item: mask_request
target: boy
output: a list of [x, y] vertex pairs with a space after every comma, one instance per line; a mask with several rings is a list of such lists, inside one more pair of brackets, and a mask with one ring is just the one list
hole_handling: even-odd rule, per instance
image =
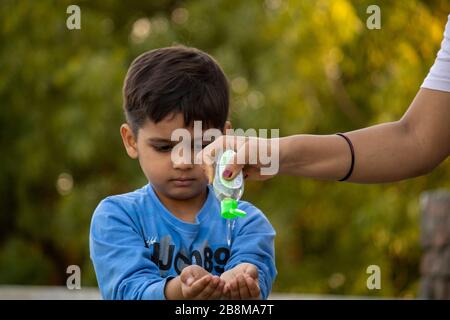
[[240, 201], [239, 208], [247, 212], [247, 217], [237, 219], [232, 234], [231, 246], [227, 245], [227, 221], [220, 216], [220, 205], [206, 179], [199, 164], [176, 163], [171, 160], [171, 151], [178, 141], [171, 141], [171, 132], [182, 127], [193, 133], [193, 121], [199, 120], [208, 128], [217, 128], [223, 132], [231, 126], [227, 120], [229, 105], [229, 90], [226, 78], [218, 64], [207, 54], [196, 49], [183, 47], [168, 47], [147, 52], [135, 59], [128, 71], [124, 85], [124, 107], [127, 123], [122, 125], [120, 131], [125, 148], [130, 158], [137, 159], [149, 184], [133, 192], [107, 197], [97, 207], [92, 218], [90, 234], [90, 252], [102, 296], [106, 299], [236, 299], [267, 298], [276, 274], [273, 243], [275, 232], [263, 213], [248, 202]]

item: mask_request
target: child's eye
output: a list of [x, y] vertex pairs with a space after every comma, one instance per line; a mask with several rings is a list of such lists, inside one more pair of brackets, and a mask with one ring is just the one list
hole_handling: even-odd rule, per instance
[[196, 144], [192, 146], [194, 149], [197, 148], [203, 149], [209, 145], [210, 143], [209, 141], [208, 143], [200, 144]]
[[169, 152], [171, 151], [173, 147], [170, 145], [163, 145], [159, 146], [154, 146], [154, 149], [159, 152]]

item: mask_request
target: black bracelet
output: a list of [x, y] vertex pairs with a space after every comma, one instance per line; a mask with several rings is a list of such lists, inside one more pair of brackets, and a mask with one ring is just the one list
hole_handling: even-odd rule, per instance
[[347, 142], [349, 146], [351, 153], [351, 165], [349, 170], [346, 176], [338, 181], [344, 181], [348, 179], [351, 175], [353, 171], [355, 159], [355, 157], [353, 145], [350, 139], [345, 135], [341, 133], [336, 133], [336, 135], [343, 137]]

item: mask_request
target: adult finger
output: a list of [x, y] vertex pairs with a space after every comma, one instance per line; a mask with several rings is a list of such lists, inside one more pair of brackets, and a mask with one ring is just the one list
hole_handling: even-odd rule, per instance
[[244, 136], [224, 135], [218, 138], [198, 153], [195, 158], [195, 164], [201, 164], [204, 172], [207, 178], [209, 183], [213, 183], [212, 182], [214, 175], [214, 168], [213, 164], [215, 163], [217, 155], [229, 149], [233, 150], [237, 152], [241, 146], [245, 144], [249, 137]]
[[236, 142], [237, 147], [236, 155], [230, 159], [223, 173], [223, 177], [226, 179], [234, 179], [239, 173], [247, 165], [258, 165], [258, 144], [261, 143], [259, 138], [251, 137], [238, 136]]
[[227, 144], [226, 140], [227, 140], [226, 136], [221, 136], [211, 143], [198, 153], [195, 157], [195, 164], [200, 164], [208, 181], [209, 185], [212, 181], [214, 176], [214, 164], [216, 156], [220, 153], [220, 151], [225, 149]]

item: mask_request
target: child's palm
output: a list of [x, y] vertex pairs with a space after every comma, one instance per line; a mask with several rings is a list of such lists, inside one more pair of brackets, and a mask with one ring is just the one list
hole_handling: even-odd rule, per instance
[[180, 274], [181, 286], [181, 290], [184, 298], [189, 299], [197, 299], [201, 300], [208, 299], [216, 299], [220, 298], [225, 284], [223, 280], [216, 276], [213, 276], [200, 266], [196, 265], [192, 265], [183, 269], [182, 273]]
[[231, 269], [225, 272], [221, 275], [221, 279], [225, 280], [224, 294], [227, 298], [234, 299], [256, 299], [260, 297], [260, 290], [258, 280], [258, 271], [255, 265], [248, 263], [242, 263]]

